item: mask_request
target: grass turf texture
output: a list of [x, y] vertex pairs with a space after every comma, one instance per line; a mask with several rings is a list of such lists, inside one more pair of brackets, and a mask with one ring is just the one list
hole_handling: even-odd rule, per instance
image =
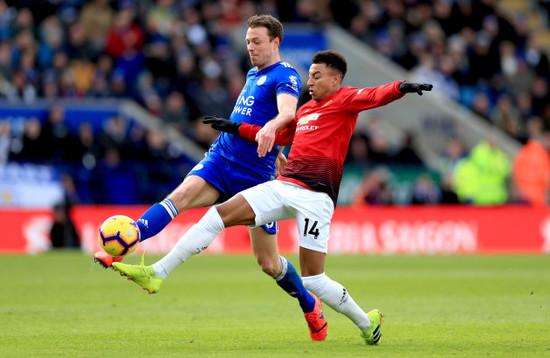
[[[325, 306], [325, 313], [329, 323], [327, 341], [312, 342], [297, 302], [289, 297], [258, 269], [253, 256], [202, 256], [193, 258], [172, 273], [157, 295], [148, 295], [138, 286], [111, 270], [105, 270], [92, 262], [92, 258], [75, 251], [61, 251], [38, 256], [0, 256], [4, 288], [0, 298], [0, 357], [63, 357], [167, 357], [171, 356], [278, 357], [310, 356], [319, 357], [453, 357], [537, 357], [550, 355], [550, 268], [548, 256], [398, 257], [328, 256], [326, 273], [346, 286], [357, 302], [366, 310], [379, 307], [386, 314], [381, 345], [365, 346], [352, 322]], [[131, 255], [124, 261], [138, 264], [139, 257]], [[152, 263], [157, 257], [146, 257], [146, 263]], [[297, 257], [288, 257], [296, 263]]]

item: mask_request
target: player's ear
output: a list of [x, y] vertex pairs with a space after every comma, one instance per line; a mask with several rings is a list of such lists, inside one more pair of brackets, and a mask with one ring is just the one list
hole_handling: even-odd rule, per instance
[[337, 73], [335, 73], [333, 78], [334, 84], [335, 85], [340, 85], [341, 82], [342, 84], [342, 78], [341, 74]]
[[278, 49], [280, 47], [280, 43], [281, 39], [279, 37], [275, 37], [273, 40], [273, 42], [276, 48]]

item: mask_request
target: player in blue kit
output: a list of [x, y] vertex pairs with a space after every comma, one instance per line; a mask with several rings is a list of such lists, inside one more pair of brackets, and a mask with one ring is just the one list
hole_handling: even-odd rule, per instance
[[[246, 83], [238, 98], [230, 119], [237, 123], [248, 123], [263, 127], [257, 134], [257, 143], [246, 140], [236, 135], [222, 132], [210, 149], [203, 160], [192, 169], [181, 184], [161, 202], [155, 204], [141, 216], [137, 223], [141, 231], [142, 241], [157, 234], [167, 226], [176, 215], [190, 208], [207, 206], [224, 201], [243, 190], [275, 178], [277, 160], [284, 166], [286, 160], [277, 147], [262, 158], [258, 156], [258, 152], [265, 151], [273, 146], [277, 132], [285, 128], [293, 121], [301, 88], [301, 83], [298, 73], [288, 64], [280, 60], [279, 49], [283, 36], [283, 27], [279, 21], [270, 15], [256, 15], [249, 18], [246, 36], [247, 48], [253, 68], [248, 72]], [[293, 265], [277, 253], [277, 223], [271, 223], [260, 227], [249, 229], [252, 248], [257, 261], [263, 271], [275, 279], [278, 285], [292, 296], [297, 298], [305, 316], [313, 340], [325, 340], [327, 326], [320, 300], [305, 289], [301, 279]], [[113, 262], [120, 262], [123, 257], [113, 257], [102, 251], [94, 254], [94, 260], [106, 267], [110, 267]], [[150, 293], [157, 292], [162, 281], [141, 286]], [[167, 277], [167, 272], [162, 267], [154, 274], [159, 278]], [[140, 285], [139, 279], [134, 281]]]

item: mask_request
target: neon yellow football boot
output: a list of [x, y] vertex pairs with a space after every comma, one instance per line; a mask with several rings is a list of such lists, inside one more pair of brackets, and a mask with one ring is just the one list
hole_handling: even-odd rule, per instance
[[382, 318], [384, 317], [381, 311], [377, 309], [375, 309], [367, 313], [367, 314], [371, 323], [370, 327], [366, 329], [366, 330], [362, 332], [362, 336], [365, 341], [368, 345], [376, 345], [380, 341], [381, 335], [381, 326], [383, 322]]
[[112, 267], [116, 270], [120, 272], [121, 276], [125, 276], [139, 285], [150, 294], [158, 292], [162, 283], [164, 279], [160, 277], [156, 277], [153, 267], [144, 265], [144, 254], [143, 252], [140, 265], [134, 265], [126, 264], [118, 262], [113, 262]]

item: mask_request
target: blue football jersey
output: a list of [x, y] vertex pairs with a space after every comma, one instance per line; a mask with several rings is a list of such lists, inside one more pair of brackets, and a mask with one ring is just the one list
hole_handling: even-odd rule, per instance
[[[248, 72], [246, 82], [238, 98], [229, 120], [239, 123], [248, 123], [260, 126], [264, 126], [267, 122], [276, 117], [278, 113], [276, 96], [281, 93], [289, 93], [299, 98], [301, 87], [300, 77], [295, 69], [287, 63], [282, 61], [258, 71], [256, 67]], [[226, 133], [222, 132], [210, 149], [229, 160], [244, 166], [261, 172], [275, 174], [275, 161], [279, 150], [277, 146], [263, 158], [259, 158], [257, 152], [257, 143], [248, 141], [235, 134]]]

